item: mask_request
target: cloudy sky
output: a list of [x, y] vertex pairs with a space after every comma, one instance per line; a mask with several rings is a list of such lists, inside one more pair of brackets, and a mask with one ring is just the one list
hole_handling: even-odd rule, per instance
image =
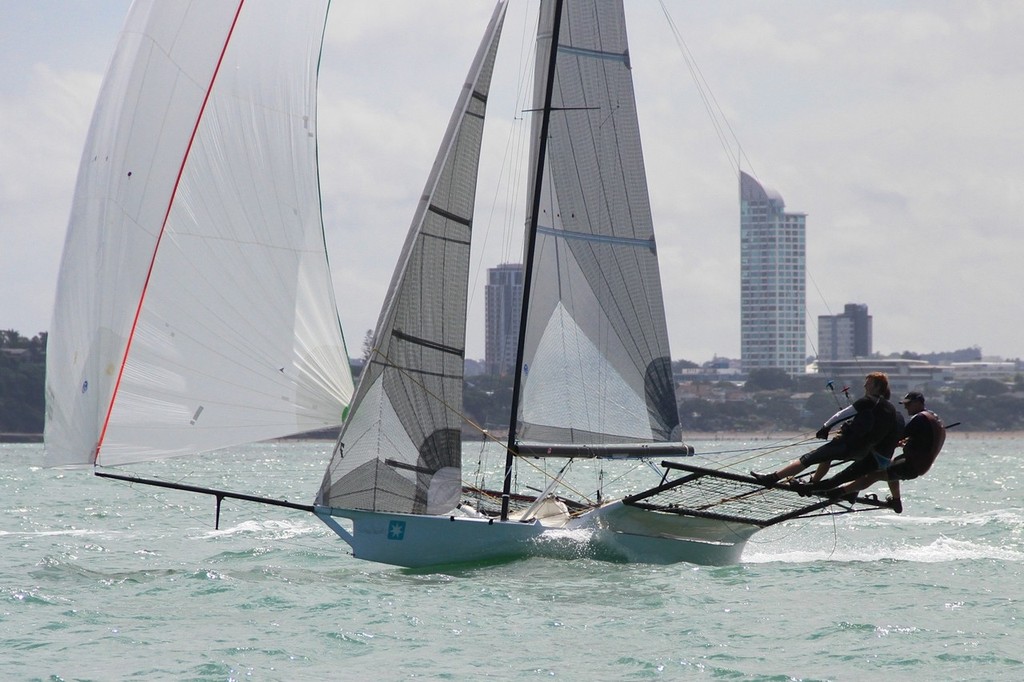
[[[743, 168], [783, 195], [788, 211], [807, 213], [809, 353], [814, 351], [817, 315], [840, 312], [846, 302], [866, 303], [874, 317], [874, 350], [926, 352], [980, 346], [987, 355], [1024, 357], [1024, 51], [1024, 3], [940, 0], [839, 2], [822, 0], [694, 2], [664, 0], [668, 13], [730, 129], [727, 153], [703, 104], [680, 46], [658, 1], [627, 1], [632, 57], [674, 357], [700, 361], [739, 354], [739, 217], [735, 155], [742, 148]], [[375, 3], [333, 0], [321, 70], [319, 128], [324, 214], [342, 321], [354, 354], [376, 317], [415, 204], [466, 71], [493, 6], [489, 1], [439, 0]], [[62, 244], [81, 149], [100, 82], [127, 9], [126, 1], [0, 0], [0, 327], [30, 335], [47, 329]], [[505, 150], [525, 103], [516, 96], [525, 62], [521, 32], [533, 5], [513, 0], [489, 108], [497, 123], [487, 131], [475, 226], [478, 243], [467, 357], [483, 357], [483, 269], [503, 261], [518, 261], [520, 213], [509, 213], [499, 179], [509, 171]]]

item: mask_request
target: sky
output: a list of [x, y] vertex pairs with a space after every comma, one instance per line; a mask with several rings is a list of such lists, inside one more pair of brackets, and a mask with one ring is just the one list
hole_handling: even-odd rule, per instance
[[[673, 357], [696, 361], [739, 356], [739, 217], [737, 164], [783, 196], [787, 211], [807, 214], [808, 354], [815, 352], [817, 315], [841, 313], [845, 303], [866, 303], [873, 318], [875, 352], [933, 352], [979, 346], [986, 356], [1024, 357], [1024, 50], [1024, 3], [944, 0], [820, 0], [699, 2], [626, 0], [630, 47]], [[373, 327], [414, 209], [461, 85], [494, 5], [486, 0], [402, 0], [386, 4], [333, 0], [321, 63], [318, 122], [324, 219], [340, 314], [351, 354], [356, 355], [367, 330]], [[0, 327], [30, 336], [48, 329], [57, 273], [78, 165], [95, 98], [129, 4], [126, 0], [0, 0]], [[529, 106], [520, 95], [529, 54], [522, 28], [535, 21], [533, 3], [512, 0], [487, 113], [498, 121], [487, 129], [477, 198], [467, 358], [484, 358], [483, 293], [486, 267], [521, 260], [521, 208], [501, 182], [511, 166], [506, 151]], [[715, 102], [724, 143], [704, 106], [705, 99]]]

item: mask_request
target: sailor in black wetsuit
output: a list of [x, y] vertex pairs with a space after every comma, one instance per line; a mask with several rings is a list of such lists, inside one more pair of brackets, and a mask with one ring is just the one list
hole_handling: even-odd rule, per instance
[[835, 424], [848, 419], [842, 426], [838, 435], [829, 442], [791, 462], [776, 472], [765, 474], [751, 472], [752, 476], [765, 485], [773, 485], [781, 480], [795, 475], [812, 464], [821, 465], [812, 477], [812, 484], [823, 478], [829, 467], [830, 462], [838, 460], [864, 460], [869, 467], [862, 473], [887, 468], [894, 450], [902, 434], [902, 419], [888, 399], [890, 395], [887, 376], [879, 371], [867, 375], [864, 386], [866, 395], [829, 419], [817, 433], [818, 438], [827, 438], [830, 428]]
[[896, 457], [888, 468], [880, 470], [865, 470], [857, 467], [860, 462], [855, 463], [834, 477], [820, 482], [816, 487], [829, 490], [829, 496], [839, 498], [854, 494], [880, 480], [887, 480], [890, 490], [889, 504], [898, 513], [903, 512], [900, 494], [900, 481], [914, 479], [925, 474], [933, 464], [945, 441], [945, 428], [938, 416], [925, 408], [925, 397], [919, 392], [914, 391], [907, 394], [901, 401], [911, 418], [905, 429], [902, 454]]

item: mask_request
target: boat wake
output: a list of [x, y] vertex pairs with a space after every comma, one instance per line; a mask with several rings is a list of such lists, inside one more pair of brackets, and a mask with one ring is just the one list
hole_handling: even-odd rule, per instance
[[902, 539], [888, 543], [874, 543], [862, 546], [832, 548], [796, 549], [778, 552], [767, 546], [758, 547], [749, 545], [741, 561], [746, 564], [787, 563], [901, 561], [921, 563], [935, 563], [986, 560], [994, 560], [1006, 562], [1024, 562], [1024, 551], [1018, 549], [976, 540], [963, 540], [941, 536], [926, 544], [916, 545], [911, 541]]
[[206, 539], [226, 537], [251, 535], [261, 539], [284, 540], [302, 537], [317, 536], [324, 534], [319, 524], [276, 520], [247, 520], [233, 526], [204, 532], [199, 537]]
[[590, 529], [549, 529], [532, 540], [532, 548], [536, 551], [535, 556], [548, 558], [569, 559], [596, 558], [601, 554], [601, 549], [594, 544], [594, 531]]

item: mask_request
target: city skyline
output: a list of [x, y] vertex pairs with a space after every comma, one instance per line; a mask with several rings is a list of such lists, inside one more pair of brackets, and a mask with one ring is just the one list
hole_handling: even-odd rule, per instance
[[[1018, 325], [1024, 305], [1012, 295], [987, 305], [991, 292], [1017, 291], [1024, 281], [1016, 261], [1024, 249], [1024, 230], [1020, 230], [1023, 134], [1017, 122], [1024, 106], [1024, 70], [1016, 38], [1024, 24], [1024, 9], [1011, 2], [994, 5], [868, 2], [860, 4], [794, 2], [771, 8], [745, 0], [726, 5], [669, 3], [666, 9], [742, 146], [743, 170], [783, 191], [789, 204], [808, 215], [807, 336], [814, 340], [816, 316], [836, 314], [847, 301], [865, 301], [875, 317], [875, 347], [880, 352], [952, 350], [980, 345], [986, 355], [1021, 357]], [[374, 326], [406, 228], [460, 85], [491, 9], [490, 4], [433, 0], [374, 9], [347, 2], [332, 5], [321, 69], [319, 133], [323, 208], [342, 322], [354, 355], [366, 330]], [[5, 296], [0, 308], [0, 326], [31, 336], [47, 328], [75, 174], [95, 96], [129, 2], [125, 0], [79, 6], [47, 0], [10, 0], [1, 17], [0, 119], [6, 132], [0, 151], [0, 261]], [[689, 69], [657, 3], [627, 2], [631, 50], [673, 357], [701, 361], [716, 356], [739, 357], [739, 242], [736, 193], [737, 170], [721, 149], [736, 149], [736, 139], [718, 140], [690, 80]], [[518, 238], [486, 231], [490, 222], [522, 227], [495, 189], [510, 136], [500, 128], [487, 132], [475, 226], [482, 254], [474, 263], [467, 357], [484, 358], [484, 271], [489, 264], [520, 260]], [[533, 9], [513, 2], [506, 32], [511, 51], [500, 54], [490, 114], [527, 119], [523, 105], [498, 92], [518, 82], [516, 27]], [[428, 49], [420, 34], [445, 50]]]

